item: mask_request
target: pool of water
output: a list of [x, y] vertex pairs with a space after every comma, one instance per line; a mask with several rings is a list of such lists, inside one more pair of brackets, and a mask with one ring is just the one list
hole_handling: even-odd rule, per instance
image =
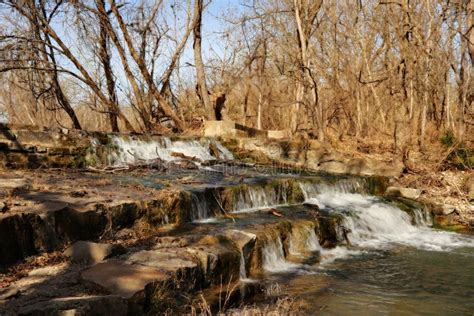
[[313, 314], [331, 315], [474, 315], [474, 248], [460, 248], [447, 252], [423, 250], [407, 247], [398, 247], [385, 251], [372, 250], [353, 257], [334, 261], [333, 263], [320, 267], [311, 273], [297, 273], [273, 275], [274, 281], [279, 282], [290, 295], [303, 299], [305, 312]]
[[412, 209], [411, 215], [396, 206], [376, 197], [347, 193], [323, 192], [315, 195], [309, 201], [330, 212], [336, 212], [344, 217], [343, 224], [348, 230], [349, 246], [342, 245], [334, 249], [320, 249], [320, 262], [315, 265], [281, 273], [268, 273], [268, 281], [279, 283], [289, 295], [303, 300], [305, 313], [323, 315], [474, 315], [474, 236], [449, 232], [431, 228], [429, 216], [425, 216], [420, 210]]

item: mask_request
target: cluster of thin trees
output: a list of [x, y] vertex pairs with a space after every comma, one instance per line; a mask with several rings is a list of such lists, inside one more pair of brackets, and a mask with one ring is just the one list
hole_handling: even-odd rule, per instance
[[422, 144], [431, 136], [450, 131], [461, 139], [471, 136], [474, 122], [474, 0], [243, 0], [233, 5], [233, 10], [219, 14], [220, 28], [206, 27], [206, 16], [213, 4], [202, 0], [144, 0], [128, 2], [115, 0], [34, 0], [12, 1], [0, 0], [0, 106], [11, 121], [42, 125], [64, 124], [76, 128], [140, 131], [161, 130], [165, 125], [181, 132], [199, 120], [227, 119], [260, 129], [285, 129], [295, 133], [304, 131], [320, 139], [330, 134], [359, 137], [389, 137], [394, 140]]

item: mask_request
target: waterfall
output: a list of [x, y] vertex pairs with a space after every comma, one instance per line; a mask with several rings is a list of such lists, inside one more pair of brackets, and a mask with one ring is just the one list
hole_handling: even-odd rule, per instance
[[245, 258], [242, 250], [240, 250], [240, 262], [239, 275], [240, 281], [248, 282], [252, 282], [253, 280], [248, 278], [246, 270]]
[[214, 145], [217, 149], [219, 153], [219, 158], [229, 160], [233, 159], [233, 154], [217, 141], [207, 139], [199, 141], [191, 139], [187, 140], [172, 140], [167, 137], [161, 137], [156, 140], [147, 140], [126, 138], [117, 136], [112, 138], [112, 143], [118, 149], [108, 158], [117, 166], [121, 166], [135, 163], [139, 160], [152, 160], [158, 158], [166, 162], [175, 162], [183, 159], [174, 154], [181, 154], [187, 157], [192, 158], [200, 162], [215, 160], [217, 157], [212, 156], [210, 146]]
[[266, 271], [271, 272], [281, 272], [295, 269], [299, 266], [294, 263], [288, 262], [285, 258], [282, 242], [280, 236], [274, 238], [269, 238], [265, 244], [262, 249], [262, 253], [263, 267]]
[[433, 221], [430, 213], [426, 210], [415, 208], [417, 209], [413, 209], [413, 218], [415, 225], [420, 226], [428, 226], [432, 225]]
[[310, 252], [321, 251], [322, 247], [320, 245], [314, 229], [311, 225], [307, 225], [300, 227], [293, 227], [292, 232], [290, 236], [289, 243], [289, 250], [290, 254], [295, 255], [300, 255], [304, 252]]
[[239, 190], [234, 208], [234, 212], [248, 212], [258, 210], [264, 208], [280, 206], [289, 204], [288, 203], [287, 189], [285, 185], [281, 185], [277, 187], [266, 186], [262, 187], [258, 186], [252, 186], [244, 187]]
[[403, 211], [397, 207], [390, 205], [375, 197], [359, 195], [355, 193], [323, 192], [316, 196], [317, 201], [323, 204], [328, 208], [338, 212], [343, 215], [343, 225], [348, 231], [348, 237], [352, 245], [367, 248], [383, 248], [392, 247], [396, 245], [401, 245], [413, 247], [421, 249], [441, 251], [463, 246], [474, 247], [474, 238], [446, 231], [435, 230], [427, 226], [428, 221], [420, 210], [414, 210], [414, 218], [415, 224], [412, 224], [412, 218], [408, 213]]
[[191, 214], [190, 212], [191, 221], [196, 222], [210, 222], [215, 220], [208, 204], [205, 194], [201, 193], [193, 193], [191, 196]]
[[305, 200], [308, 201], [315, 198], [315, 197], [323, 192], [355, 193], [366, 193], [367, 189], [367, 181], [362, 178], [351, 178], [349, 179], [342, 179], [338, 180], [334, 183], [328, 183], [301, 181], [300, 180], [299, 185], [303, 193]]

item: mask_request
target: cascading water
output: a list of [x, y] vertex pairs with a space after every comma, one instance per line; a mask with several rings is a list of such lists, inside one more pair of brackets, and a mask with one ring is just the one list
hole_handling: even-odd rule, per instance
[[308, 225], [297, 228], [293, 228], [289, 241], [289, 253], [292, 255], [300, 255], [304, 252], [310, 252], [321, 251], [322, 247], [320, 245], [313, 226]]
[[259, 209], [273, 206], [284, 205], [288, 203], [287, 194], [286, 190], [280, 188], [276, 190], [272, 187], [267, 187], [249, 186], [241, 189], [238, 193], [236, 201], [234, 208], [234, 212], [245, 212], [254, 211]]
[[426, 226], [428, 222], [423, 213], [419, 210], [414, 211], [415, 226], [412, 222], [411, 216], [397, 207], [390, 205], [375, 197], [365, 196], [355, 193], [343, 193], [331, 191], [324, 191], [307, 200], [311, 203], [323, 204], [326, 208], [339, 212], [344, 217], [343, 224], [348, 231], [348, 237], [352, 245], [365, 248], [385, 248], [400, 245], [410, 246], [421, 249], [441, 251], [459, 247], [474, 247], [474, 240], [466, 236], [450, 232], [436, 230]]
[[263, 267], [266, 271], [271, 272], [278, 272], [287, 271], [298, 268], [299, 264], [292, 263], [286, 260], [285, 256], [282, 242], [280, 236], [276, 236], [278, 237], [268, 239], [262, 249], [262, 253]]
[[191, 206], [192, 204], [191, 213], [191, 220], [194, 222], [211, 222], [215, 220], [208, 204], [206, 197], [203, 193], [193, 193], [191, 196]]
[[211, 155], [210, 145], [214, 145], [218, 149], [220, 159], [230, 160], [233, 159], [233, 154], [217, 141], [207, 139], [199, 141], [197, 140], [172, 140], [167, 137], [161, 137], [157, 140], [149, 140], [132, 139], [120, 137], [114, 137], [112, 140], [113, 144], [117, 147], [117, 151], [108, 158], [114, 165], [119, 166], [132, 164], [138, 161], [149, 161], [158, 158], [166, 162], [175, 162], [182, 159], [179, 154], [192, 158], [199, 162], [210, 161], [218, 158]]
[[[334, 183], [328, 183], [314, 182], [302, 181], [298, 183], [303, 193], [305, 200], [309, 202], [322, 192], [352, 193], [367, 193], [367, 181], [362, 178], [351, 178], [349, 179], [343, 179], [339, 180]], [[320, 208], [325, 208], [322, 204]], [[314, 199], [313, 202], [317, 202]]]
[[257, 186], [259, 185], [245, 186], [243, 187], [237, 192], [233, 212], [250, 212], [271, 207], [275, 207], [287, 205], [289, 204], [289, 194], [290, 184], [284, 181], [279, 184], [275, 186], [276, 185]]

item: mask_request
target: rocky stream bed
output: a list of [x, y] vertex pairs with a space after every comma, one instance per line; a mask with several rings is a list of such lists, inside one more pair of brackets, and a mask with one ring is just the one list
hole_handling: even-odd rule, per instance
[[[59, 132], [44, 149], [38, 150], [38, 139], [8, 138], [0, 187], [0, 266], [0, 315], [119, 315], [204, 313], [238, 309], [247, 304], [273, 304], [282, 296], [288, 295], [301, 300], [300, 313], [342, 314], [349, 311], [362, 314], [394, 311], [392, 304], [409, 304], [402, 310], [408, 313], [443, 298], [454, 315], [472, 311], [473, 282], [460, 283], [458, 287], [445, 287], [454, 281], [447, 267], [456, 263], [455, 276], [473, 279], [468, 265], [474, 261], [474, 240], [467, 227], [456, 226], [451, 211], [416, 201], [416, 191], [390, 187], [389, 178], [375, 175], [333, 174], [279, 165], [258, 165], [237, 161], [226, 147], [212, 139], [129, 138], [88, 136], [82, 147], [71, 143], [70, 135]], [[403, 268], [426, 273], [432, 268], [440, 273], [435, 284], [422, 279], [413, 281]], [[407, 284], [415, 289], [426, 287], [424, 291], [402, 291], [404, 282], [395, 282], [397, 276], [410, 278]], [[396, 262], [386, 276], [383, 266], [392, 258]], [[447, 227], [463, 229], [466, 235], [440, 229]], [[15, 162], [14, 155], [24, 157], [25, 166]], [[35, 169], [24, 169], [33, 160]], [[452, 259], [452, 263], [440, 259], [447, 255]], [[53, 133], [40, 134], [49, 139]]]

